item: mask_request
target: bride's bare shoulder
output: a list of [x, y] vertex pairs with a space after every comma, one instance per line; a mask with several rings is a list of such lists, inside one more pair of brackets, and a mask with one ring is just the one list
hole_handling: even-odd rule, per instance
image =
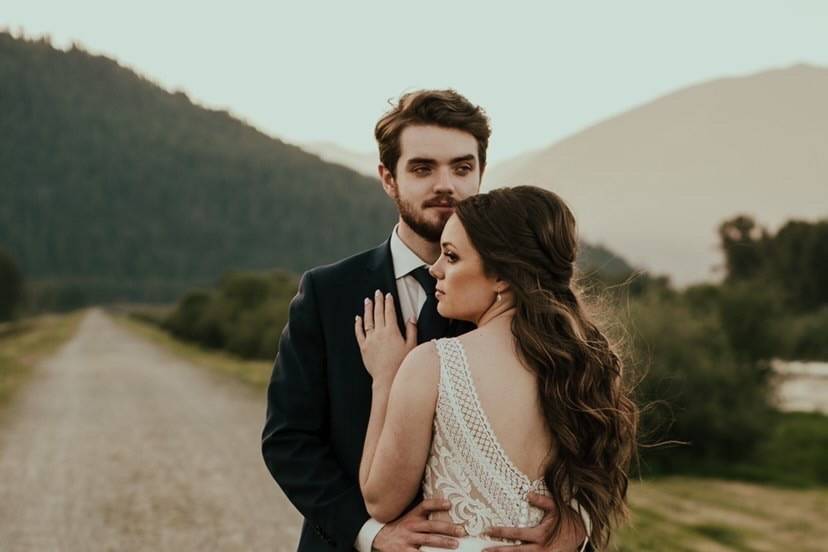
[[404, 359], [394, 379], [394, 387], [398, 393], [408, 396], [417, 397], [424, 400], [433, 400], [436, 396], [436, 388], [439, 381], [439, 357], [434, 342], [426, 342], [412, 349]]
[[400, 368], [401, 372], [403, 369], [422, 372], [434, 370], [435, 372], [439, 370], [439, 355], [434, 341], [428, 341], [417, 346], [409, 352], [403, 362]]

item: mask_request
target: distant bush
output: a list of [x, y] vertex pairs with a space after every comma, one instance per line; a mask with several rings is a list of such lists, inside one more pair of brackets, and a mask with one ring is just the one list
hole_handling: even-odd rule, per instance
[[15, 261], [4, 250], [0, 249], [0, 321], [9, 320], [14, 316], [22, 304], [23, 300], [23, 279]]
[[211, 294], [207, 291], [198, 290], [187, 293], [179, 302], [176, 308], [169, 316], [164, 323], [164, 327], [177, 336], [188, 340], [201, 341], [201, 337], [198, 332], [197, 328], [204, 316], [205, 311], [211, 299]]
[[127, 301], [134, 305], [140, 303], [156, 304], [160, 301], [170, 303], [179, 297], [194, 284], [177, 281], [156, 279], [138, 282], [108, 277], [41, 279], [28, 282], [26, 297], [27, 310], [34, 312], [68, 312], [92, 304], [107, 304], [111, 307], [117, 307]]
[[779, 355], [782, 345], [780, 327], [784, 310], [783, 293], [774, 283], [757, 280], [722, 285], [719, 291], [717, 306], [723, 329], [729, 340], [734, 354], [743, 361], [752, 362], [769, 359]]
[[172, 306], [161, 304], [151, 305], [153, 304], [122, 304], [120, 305], [113, 305], [109, 307], [109, 311], [117, 313], [124, 314], [136, 320], [156, 326], [162, 327], [172, 311]]
[[700, 472], [709, 467], [747, 459], [771, 431], [773, 410], [770, 405], [770, 368], [766, 361], [754, 360], [748, 355], [735, 349], [711, 291], [698, 288], [689, 297], [705, 297], [708, 302], [700, 305], [684, 295], [672, 298], [658, 293], [647, 294], [629, 303], [633, 365], [643, 376], [637, 388], [637, 396], [644, 409], [642, 416], [642, 442], [647, 443], [678, 441], [688, 444], [642, 449], [642, 469], [645, 473]]
[[779, 356], [783, 358], [795, 360], [828, 361], [828, 305], [814, 312], [788, 316], [783, 319], [780, 325], [780, 338], [783, 344], [781, 348], [782, 352]]
[[285, 272], [278, 271], [270, 273], [234, 272], [224, 275], [215, 289], [191, 291], [182, 298], [164, 323], [164, 327], [176, 336], [213, 348], [220, 348], [246, 358], [256, 358], [271, 359], [275, 356], [280, 334], [287, 321], [289, 302], [297, 292], [298, 280], [296, 276]]
[[828, 419], [824, 414], [812, 413], [784, 413], [779, 415], [780, 419], [771, 438], [758, 450], [758, 454], [770, 468], [777, 467], [776, 472], [785, 474], [790, 478], [799, 477], [804, 484], [813, 484], [828, 485]]
[[737, 477], [794, 486], [828, 485], [828, 418], [824, 414], [799, 412], [781, 413], [775, 413], [773, 428], [768, 437], [756, 449], [752, 457], [746, 462], [731, 467], [718, 475]]
[[787, 291], [776, 283], [763, 278], [718, 285], [706, 284], [689, 287], [683, 294], [689, 307], [698, 312], [718, 313], [722, 323], [722, 327], [736, 355], [745, 360], [754, 361], [781, 358], [793, 360], [828, 360], [828, 305], [813, 311], [795, 311], [786, 306]]

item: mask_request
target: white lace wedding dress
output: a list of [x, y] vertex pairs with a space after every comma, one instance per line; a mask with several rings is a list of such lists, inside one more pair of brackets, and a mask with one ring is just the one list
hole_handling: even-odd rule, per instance
[[[537, 525], [545, 514], [526, 500], [527, 492], [532, 491], [549, 496], [549, 492], [543, 479], [531, 480], [514, 465], [499, 442], [479, 401], [463, 346], [456, 337], [435, 340], [440, 359], [440, 382], [434, 422], [433, 440], [425, 472], [423, 487], [424, 498], [439, 496], [449, 500], [451, 504], [449, 515], [454, 523], [463, 524], [468, 535], [460, 540], [459, 551], [478, 551], [488, 547], [502, 545], [504, 541], [487, 538], [481, 534], [492, 526], [529, 527]], [[441, 549], [423, 546], [422, 551], [445, 551]], [[585, 522], [589, 532], [588, 517]]]

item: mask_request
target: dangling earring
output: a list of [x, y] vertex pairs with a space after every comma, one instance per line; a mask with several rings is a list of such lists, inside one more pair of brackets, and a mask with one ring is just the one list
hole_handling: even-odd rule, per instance
[[500, 292], [498, 292], [497, 295], [496, 301], [499, 302], [502, 300], [502, 296]]

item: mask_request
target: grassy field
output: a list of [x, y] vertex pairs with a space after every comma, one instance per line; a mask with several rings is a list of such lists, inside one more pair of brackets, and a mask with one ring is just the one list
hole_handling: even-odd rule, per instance
[[633, 484], [630, 491], [630, 501], [633, 513], [630, 525], [620, 531], [616, 540], [618, 550], [625, 552], [661, 551], [669, 552], [698, 551], [739, 551], [774, 552], [789, 550], [820, 552], [824, 550], [828, 541], [828, 488], [823, 487], [806, 490], [795, 490], [741, 482], [696, 478], [673, 477]]
[[150, 323], [138, 320], [126, 315], [113, 315], [113, 319], [123, 326], [155, 343], [175, 355], [195, 363], [237, 378], [256, 387], [265, 388], [270, 379], [273, 361], [246, 360], [220, 351], [205, 349], [196, 344], [186, 342], [176, 339], [160, 328]]
[[0, 324], [0, 406], [4, 405], [30, 374], [32, 368], [36, 363], [52, 353], [73, 334], [83, 315], [83, 310], [66, 315], [46, 315], [25, 319], [11, 323]]

